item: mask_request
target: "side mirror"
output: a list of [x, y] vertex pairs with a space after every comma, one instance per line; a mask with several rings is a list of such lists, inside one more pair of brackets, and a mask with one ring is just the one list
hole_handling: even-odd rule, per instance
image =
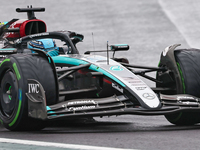
[[112, 51], [125, 51], [129, 50], [129, 45], [125, 44], [117, 44], [115, 45], [110, 45]]
[[[113, 58], [116, 51], [125, 51], [129, 50], [129, 45], [127, 44], [116, 44], [114, 45], [107, 45], [107, 50], [101, 50], [91, 51], [87, 51], [83, 54], [90, 54], [92, 52], [113, 52]], [[108, 50], [108, 47], [110, 47], [110, 50]]]

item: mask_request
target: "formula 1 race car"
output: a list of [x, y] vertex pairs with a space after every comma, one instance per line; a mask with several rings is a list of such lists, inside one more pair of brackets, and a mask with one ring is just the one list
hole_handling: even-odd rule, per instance
[[[8, 130], [38, 130], [45, 127], [45, 122], [49, 120], [55, 120], [76, 119], [118, 115], [132, 114], [135, 115], [165, 115], [166, 119], [170, 122], [177, 125], [192, 125], [200, 122], [200, 90], [200, 50], [196, 49], [181, 49], [175, 50], [179, 43], [168, 47], [161, 53], [160, 63], [158, 67], [154, 67], [130, 65], [127, 59], [123, 58], [115, 58], [113, 53], [113, 58], [90, 54], [94, 51], [88, 51], [83, 55], [79, 54], [76, 44], [83, 40], [83, 35], [68, 31], [46, 32], [46, 24], [41, 20], [35, 18], [34, 11], [44, 11], [44, 8], [16, 8], [17, 12], [27, 12], [28, 16], [28, 20], [21, 20], [15, 19], [0, 24], [0, 40], [1, 44], [0, 55], [0, 121]], [[98, 52], [110, 52], [125, 51], [129, 49], [128, 44], [120, 44], [116, 45], [107, 45], [107, 50]], [[151, 88], [140, 79], [138, 75], [155, 82], [157, 87]], [[146, 75], [150, 72], [156, 72], [156, 78]], [[52, 54], [52, 48], [56, 48], [56, 54]], [[53, 40], [53, 45], [49, 40]]]

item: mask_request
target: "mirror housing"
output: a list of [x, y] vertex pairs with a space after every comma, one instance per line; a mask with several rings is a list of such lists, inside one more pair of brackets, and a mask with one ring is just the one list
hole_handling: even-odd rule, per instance
[[127, 44], [116, 44], [114, 45], [110, 45], [112, 51], [125, 51], [129, 50], [129, 45]]

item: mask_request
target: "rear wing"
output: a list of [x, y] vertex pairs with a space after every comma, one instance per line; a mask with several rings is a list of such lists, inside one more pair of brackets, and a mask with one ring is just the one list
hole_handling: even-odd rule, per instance
[[45, 10], [45, 8], [32, 8], [32, 4], [29, 8], [29, 6], [26, 8], [17, 8], [16, 11], [19, 12], [27, 12], [27, 16], [29, 20], [34, 19], [36, 19], [34, 12], [44, 12]]

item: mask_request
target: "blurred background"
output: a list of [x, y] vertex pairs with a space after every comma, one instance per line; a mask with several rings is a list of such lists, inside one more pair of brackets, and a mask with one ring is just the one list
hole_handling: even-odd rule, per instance
[[[23, 8], [31, 5], [34, 7], [46, 7], [46, 12], [36, 12], [36, 17], [46, 22], [48, 31], [65, 30], [74, 31], [84, 35], [84, 41], [77, 46], [81, 54], [89, 50], [101, 50], [106, 49], [107, 40], [111, 44], [129, 44], [131, 49], [127, 52], [120, 52], [116, 54], [116, 57], [124, 57], [128, 58], [131, 64], [154, 66], [158, 65], [160, 54], [165, 47], [177, 43], [183, 44], [180, 48], [189, 48], [191, 47], [200, 48], [199, 40], [200, 32], [200, 11], [198, 7], [200, 3], [200, 1], [196, 0], [139, 0], [103, 0], [99, 1], [91, 0], [34, 0], [19, 0], [17, 1], [13, 0], [5, 1], [1, 0], [0, 13], [0, 21], [2, 22], [11, 20], [13, 18], [27, 18], [26, 13], [18, 13], [14, 10], [19, 7]], [[93, 39], [94, 41], [94, 47], [93, 44]]]
[[[111, 44], [129, 44], [131, 50], [122, 52], [116, 53], [116, 57], [125, 57], [129, 59], [130, 64], [153, 66], [157, 66], [158, 64], [161, 52], [168, 46], [177, 43], [182, 44], [180, 48], [200, 48], [200, 1], [198, 0], [0, 0], [0, 22], [8, 21], [14, 18], [27, 18], [26, 13], [18, 13], [14, 10], [19, 7], [24, 8], [31, 4], [34, 7], [45, 7], [47, 11], [35, 13], [37, 18], [46, 22], [48, 31], [65, 30], [75, 31], [85, 36], [84, 41], [77, 46], [81, 54], [89, 50], [101, 50], [106, 49], [107, 40]], [[128, 116], [95, 118], [98, 122], [97, 126], [68, 127], [48, 128], [40, 132], [9, 132], [5, 129], [1, 128], [1, 137], [53, 142], [79, 144], [112, 147], [146, 149], [177, 149], [182, 150], [195, 149], [199, 149], [199, 125], [186, 127], [185, 126], [179, 127], [171, 125], [163, 116]], [[147, 82], [151, 86], [155, 85], [151, 82]]]

